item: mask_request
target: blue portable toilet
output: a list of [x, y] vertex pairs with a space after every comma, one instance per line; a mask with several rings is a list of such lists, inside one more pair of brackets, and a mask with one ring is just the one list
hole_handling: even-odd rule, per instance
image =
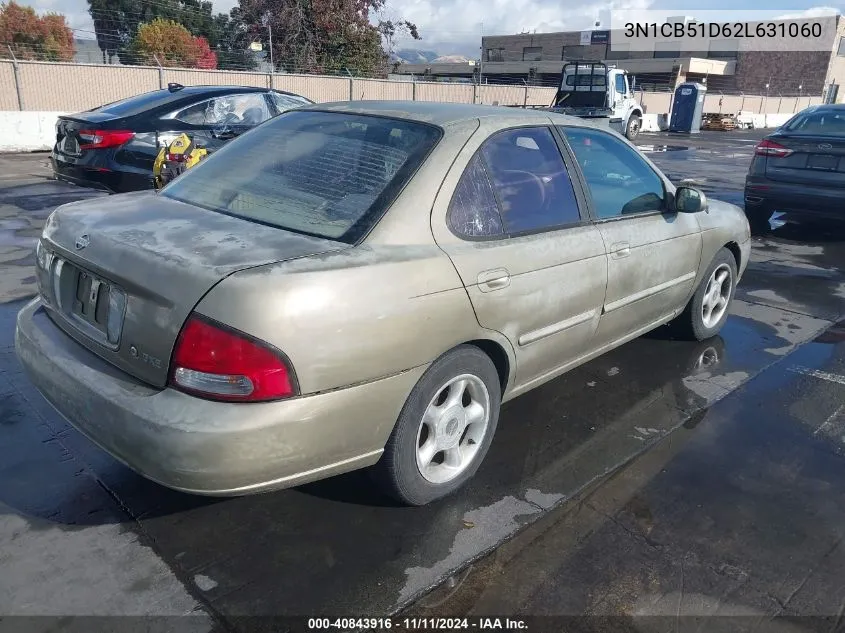
[[674, 92], [670, 120], [669, 131], [683, 133], [700, 133], [706, 89], [705, 85], [693, 82], [687, 82], [679, 85]]

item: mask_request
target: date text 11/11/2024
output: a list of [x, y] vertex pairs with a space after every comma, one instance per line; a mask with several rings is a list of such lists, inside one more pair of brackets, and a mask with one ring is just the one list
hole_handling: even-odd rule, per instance
[[690, 39], [711, 38], [817, 38], [821, 38], [823, 33], [822, 23], [816, 22], [799, 23], [795, 22], [763, 22], [705, 23], [692, 21], [685, 23], [631, 23], [626, 23], [623, 32], [625, 38], [686, 38]]
[[406, 617], [400, 618], [383, 617], [379, 618], [308, 618], [307, 629], [312, 631], [327, 630], [410, 630], [520, 630], [524, 631], [528, 629], [527, 623], [523, 620], [519, 619], [492, 617], [458, 618], [424, 617]]

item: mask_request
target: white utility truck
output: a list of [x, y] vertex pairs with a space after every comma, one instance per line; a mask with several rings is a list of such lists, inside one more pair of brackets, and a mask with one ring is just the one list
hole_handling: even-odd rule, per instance
[[608, 118], [609, 126], [633, 141], [639, 133], [642, 125], [643, 109], [634, 96], [635, 80], [625, 71], [601, 62], [587, 61], [568, 62], [563, 66], [560, 85], [550, 110], [583, 118]]

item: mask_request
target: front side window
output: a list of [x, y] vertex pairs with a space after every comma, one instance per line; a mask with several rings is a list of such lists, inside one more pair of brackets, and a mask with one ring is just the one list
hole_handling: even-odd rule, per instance
[[188, 107], [175, 114], [174, 118], [190, 125], [230, 125], [255, 126], [270, 118], [271, 114], [263, 93], [258, 92], [230, 95], [225, 95], [206, 100]]
[[232, 141], [164, 188], [161, 195], [215, 211], [289, 230], [354, 243], [371, 228], [441, 137], [442, 131], [434, 126], [403, 120], [330, 112], [292, 110], [271, 120], [258, 131], [248, 133]]
[[637, 151], [627, 144], [607, 133], [587, 128], [571, 127], [561, 127], [561, 131], [567, 139], [575, 155], [586, 181], [598, 219], [608, 219], [626, 215], [664, 211], [666, 207], [666, 195], [663, 181]]
[[627, 94], [627, 87], [624, 75], [615, 75], [615, 88], [618, 95], [623, 95]]

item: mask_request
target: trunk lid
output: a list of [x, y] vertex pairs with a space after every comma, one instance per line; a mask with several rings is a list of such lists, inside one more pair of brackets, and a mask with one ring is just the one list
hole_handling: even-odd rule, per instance
[[85, 347], [133, 376], [155, 386], [165, 386], [172, 349], [182, 325], [197, 303], [216, 283], [236, 271], [280, 261], [308, 256], [349, 247], [331, 240], [302, 235], [214, 212], [146, 192], [78, 202], [58, 208], [47, 221], [38, 255], [38, 288], [57, 324]]
[[56, 138], [55, 151], [71, 162], [81, 157], [88, 151], [98, 151], [96, 150], [83, 150], [80, 146], [86, 142], [79, 136], [79, 131], [97, 129], [118, 129], [124, 122], [123, 118], [107, 112], [93, 111], [71, 115], [59, 116], [56, 125]]
[[845, 138], [820, 135], [775, 134], [768, 137], [769, 140], [790, 150], [789, 155], [780, 157], [770, 155], [766, 157], [766, 176], [776, 181], [836, 187], [845, 186]]

